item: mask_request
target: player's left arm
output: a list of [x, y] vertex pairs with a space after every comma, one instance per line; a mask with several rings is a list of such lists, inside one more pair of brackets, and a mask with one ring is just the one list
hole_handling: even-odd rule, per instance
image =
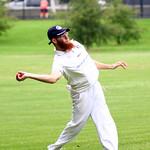
[[106, 64], [99, 62], [95, 60], [94, 61], [94, 62], [98, 70], [105, 69], [115, 69], [120, 66], [124, 68], [125, 70], [127, 65], [124, 61], [120, 61], [113, 64]]

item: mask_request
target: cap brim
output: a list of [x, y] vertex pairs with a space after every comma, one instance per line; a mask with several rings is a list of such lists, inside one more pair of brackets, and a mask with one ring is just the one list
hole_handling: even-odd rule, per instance
[[64, 29], [62, 29], [64, 30], [60, 33], [56, 35], [59, 36], [65, 33], [66, 32], [70, 31], [70, 29], [68, 28]]
[[69, 30], [70, 32], [70, 28], [69, 28], [64, 29], [68, 32]]

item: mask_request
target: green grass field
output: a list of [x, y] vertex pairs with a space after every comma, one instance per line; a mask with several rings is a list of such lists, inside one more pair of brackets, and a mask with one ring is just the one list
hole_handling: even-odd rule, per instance
[[[20, 83], [15, 80], [16, 73], [21, 70], [41, 74], [47, 74], [51, 72], [51, 67], [54, 53], [52, 45], [49, 49], [46, 32], [49, 27], [59, 22], [66, 22], [62, 20], [43, 20], [41, 21], [18, 21], [6, 36], [0, 37], [0, 150], [46, 150], [48, 145], [55, 142], [66, 125], [71, 120], [72, 103], [69, 94], [65, 88], [66, 82], [64, 78], [63, 78], [53, 85], [38, 82], [29, 79]], [[150, 150], [150, 27], [150, 19], [142, 19], [137, 22], [143, 27], [148, 27], [146, 32], [142, 36], [143, 38], [138, 42], [132, 41], [127, 44], [118, 46], [114, 44], [102, 45], [99, 47], [92, 47], [92, 50], [89, 52], [93, 59], [95, 59], [105, 63], [113, 63], [119, 60], [123, 60], [128, 64], [127, 71], [120, 68], [116, 70], [104, 70], [100, 71], [99, 80], [104, 87], [110, 92], [108, 93], [104, 92], [108, 106], [115, 121], [117, 126], [119, 138], [119, 150]], [[96, 129], [91, 119], [90, 119], [85, 127], [75, 140], [64, 146], [63, 150], [102, 150], [97, 134]]]

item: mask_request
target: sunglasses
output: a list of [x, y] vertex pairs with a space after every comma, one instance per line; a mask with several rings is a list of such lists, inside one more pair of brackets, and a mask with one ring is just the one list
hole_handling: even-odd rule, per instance
[[64, 38], [64, 37], [69, 35], [68, 31], [67, 33], [66, 31], [65, 33], [59, 36], [56, 37], [59, 38]]

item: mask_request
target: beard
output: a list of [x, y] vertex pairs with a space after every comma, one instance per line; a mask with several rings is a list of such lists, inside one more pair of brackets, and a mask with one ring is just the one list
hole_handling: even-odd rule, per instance
[[68, 43], [66, 43], [62, 41], [57, 40], [59, 47], [65, 51], [68, 51], [66, 50], [71, 51], [72, 49], [73, 48], [76, 46], [74, 44], [70, 42]]

